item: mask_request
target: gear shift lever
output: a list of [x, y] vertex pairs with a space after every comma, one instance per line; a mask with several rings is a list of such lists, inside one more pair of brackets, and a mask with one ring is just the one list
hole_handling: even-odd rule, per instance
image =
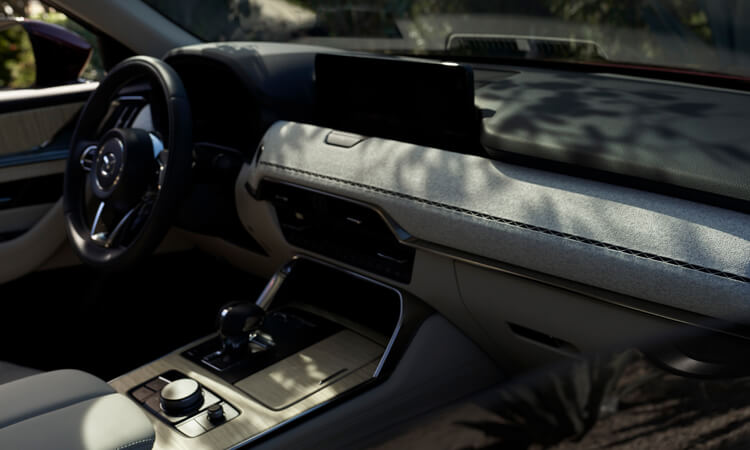
[[222, 354], [229, 356], [242, 356], [249, 353], [249, 336], [261, 326], [265, 313], [264, 309], [254, 303], [243, 303], [231, 303], [223, 307], [219, 314], [219, 332], [222, 342]]
[[[255, 303], [245, 302], [235, 302], [225, 305], [220, 311], [218, 316], [220, 349], [216, 350], [216, 340], [210, 340], [210, 353], [204, 353], [199, 361], [220, 372], [228, 369], [240, 363], [249, 361], [251, 353], [259, 351], [258, 346], [266, 350], [266, 345], [261, 344], [257, 346], [252, 345], [250, 341], [251, 334], [258, 331], [264, 319], [267, 310], [276, 293], [293, 266], [290, 264], [283, 267], [271, 278]], [[271, 348], [274, 344], [272, 340], [268, 343]]]

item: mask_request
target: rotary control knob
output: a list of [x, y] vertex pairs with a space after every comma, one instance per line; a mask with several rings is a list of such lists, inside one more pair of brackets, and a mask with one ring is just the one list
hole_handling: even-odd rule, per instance
[[215, 404], [208, 407], [207, 410], [207, 417], [210, 423], [216, 425], [223, 422], [226, 418], [223, 408], [221, 404]]
[[183, 378], [171, 382], [162, 388], [160, 395], [160, 404], [163, 411], [167, 414], [173, 416], [184, 416], [198, 409], [203, 404], [203, 393], [199, 383], [192, 379], [188, 378]]

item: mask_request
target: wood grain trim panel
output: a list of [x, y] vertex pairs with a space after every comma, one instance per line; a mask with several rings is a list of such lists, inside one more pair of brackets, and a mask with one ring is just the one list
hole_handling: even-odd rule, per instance
[[196, 344], [192, 343], [160, 359], [113, 380], [109, 384], [120, 393], [126, 394], [132, 388], [170, 370], [178, 370], [197, 381], [233, 405], [241, 413], [238, 417], [195, 438], [188, 438], [156, 418], [153, 414], [146, 412], [156, 431], [156, 440], [153, 449], [204, 449], [231, 448], [251, 440], [332, 400], [341, 394], [358, 386], [372, 379], [378, 365], [377, 358], [345, 376], [337, 379], [323, 388], [287, 408], [276, 411], [267, 408], [234, 386], [220, 380], [208, 371], [180, 356], [181, 352]]
[[348, 330], [344, 330], [317, 343], [304, 350], [237, 382], [236, 386], [270, 409], [278, 411], [290, 406], [363, 367], [367, 364], [378, 360], [383, 353], [384, 347]]

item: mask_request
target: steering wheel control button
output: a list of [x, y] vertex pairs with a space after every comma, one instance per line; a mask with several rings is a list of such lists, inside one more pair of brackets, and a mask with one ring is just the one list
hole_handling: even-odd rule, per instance
[[198, 410], [203, 403], [203, 393], [200, 384], [191, 378], [183, 378], [171, 382], [162, 389], [160, 395], [160, 404], [163, 411], [167, 414], [173, 416], [184, 416], [189, 414], [194, 411]]
[[80, 165], [85, 172], [90, 172], [94, 166], [98, 153], [98, 145], [88, 145], [83, 151], [79, 160]]

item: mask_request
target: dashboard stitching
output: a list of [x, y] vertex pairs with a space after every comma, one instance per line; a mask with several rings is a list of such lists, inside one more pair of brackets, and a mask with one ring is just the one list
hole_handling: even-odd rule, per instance
[[467, 209], [441, 203], [364, 184], [281, 165], [260, 160], [259, 164], [282, 170], [309, 176], [347, 185], [361, 189], [407, 200], [465, 215], [514, 227], [562, 238], [576, 242], [595, 246], [601, 248], [666, 264], [743, 283], [750, 283], [750, 278], [736, 274], [706, 267], [658, 255], [571, 234], [487, 214]]

